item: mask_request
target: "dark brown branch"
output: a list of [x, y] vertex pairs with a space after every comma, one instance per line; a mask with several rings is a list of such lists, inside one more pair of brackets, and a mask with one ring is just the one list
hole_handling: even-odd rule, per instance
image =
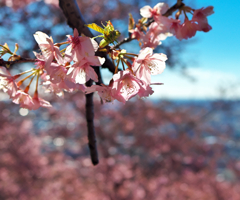
[[20, 60], [10, 61], [4, 61], [4, 60], [0, 58], [0, 66], [7, 67], [11, 66], [11, 65], [23, 63], [28, 62], [36, 62], [36, 60], [35, 59], [23, 58], [18, 59]]
[[74, 0], [59, 0], [59, 5], [63, 12], [67, 20], [67, 24], [73, 29], [76, 28], [81, 36], [82, 32], [84, 35], [89, 37], [93, 37], [93, 35], [90, 31], [85, 25], [86, 24], [84, 19], [78, 6], [77, 2]]
[[[95, 93], [89, 93], [91, 94], [86, 94], [86, 116], [88, 132], [88, 139], [89, 143], [88, 143], [90, 151], [91, 159], [93, 164], [96, 165], [99, 163], [98, 156], [96, 141], [95, 131], [94, 124], [94, 111], [93, 94]], [[92, 85], [93, 81], [91, 80], [89, 80], [86, 84], [88, 87]]]
[[[181, 2], [183, 1], [178, 1], [178, 2], [168, 9], [166, 13], [162, 15], [166, 17], [167, 17], [171, 15], [172, 15], [173, 11], [174, 12], [185, 5], [185, 4]], [[123, 44], [131, 41], [135, 39], [136, 38], [131, 38], [131, 34], [129, 34], [129, 37], [125, 38], [117, 44], [116, 45], [112, 47], [112, 49], [116, 49], [120, 47]], [[151, 23], [155, 22], [154, 21], [154, 19], [150, 19], [145, 25], [147, 27], [149, 27]]]
[[[63, 11], [64, 14], [67, 20], [68, 25], [72, 28], [76, 28], [78, 30], [79, 34], [84, 34], [84, 35], [89, 37], [93, 37], [93, 35], [90, 31], [85, 25], [86, 24], [84, 19], [78, 6], [76, 1], [74, 0], [59, 0], [59, 5]], [[86, 116], [88, 131], [88, 136], [89, 146], [91, 158], [93, 164], [96, 165], [99, 163], [98, 156], [96, 141], [95, 131], [94, 126], [94, 110], [93, 97], [93, 93], [89, 94], [86, 94]], [[94, 69], [98, 76], [100, 81], [102, 81], [100, 72], [99, 67], [94, 67]], [[86, 83], [86, 86], [90, 87], [93, 83], [93, 82], [94, 81], [90, 80]]]
[[131, 38], [131, 33], [128, 38], [125, 38], [113, 47], [111, 48], [113, 49], [117, 49], [118, 48], [123, 44], [131, 41], [135, 39], [133, 38]]

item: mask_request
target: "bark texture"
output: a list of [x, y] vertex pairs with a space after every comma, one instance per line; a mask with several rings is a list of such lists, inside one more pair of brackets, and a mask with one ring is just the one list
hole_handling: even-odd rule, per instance
[[[67, 20], [68, 25], [73, 29], [75, 28], [78, 30], [79, 34], [84, 34], [84, 35], [89, 37], [93, 37], [93, 35], [90, 31], [85, 25], [86, 24], [84, 19], [78, 6], [76, 1], [74, 0], [59, 0], [59, 5], [63, 12]], [[93, 97], [93, 93], [89, 94], [86, 94], [86, 116], [88, 131], [88, 137], [89, 143], [88, 143], [90, 151], [91, 159], [93, 164], [96, 165], [99, 163], [98, 154], [97, 150], [96, 137], [94, 125], [94, 110]], [[98, 75], [100, 81], [101, 79], [102, 81], [101, 76], [99, 69], [94, 68], [94, 69]], [[93, 82], [94, 81], [90, 80], [86, 83], [86, 86], [90, 87], [93, 83]]]

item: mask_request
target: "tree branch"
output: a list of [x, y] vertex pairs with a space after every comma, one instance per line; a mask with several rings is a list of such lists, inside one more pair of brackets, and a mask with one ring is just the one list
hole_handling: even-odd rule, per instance
[[36, 59], [22, 58], [18, 59], [20, 60], [10, 61], [4, 61], [1, 57], [0, 60], [0, 66], [6, 67], [10, 67], [8, 66], [21, 63], [30, 62], [36, 62]]
[[[89, 37], [93, 37], [93, 35], [90, 31], [85, 25], [86, 24], [84, 19], [78, 6], [76, 1], [74, 0], [59, 0], [59, 5], [63, 12], [67, 20], [68, 25], [72, 28], [76, 28], [78, 30], [79, 34], [84, 34], [84, 35]], [[91, 158], [93, 164], [96, 165], [99, 163], [96, 143], [96, 139], [94, 125], [94, 110], [93, 97], [93, 93], [89, 94], [86, 94], [86, 117], [88, 130], [88, 134], [89, 146]], [[99, 78], [99, 81], [103, 81], [102, 80], [100, 72], [99, 67], [94, 67], [94, 69], [97, 74]], [[90, 80], [86, 83], [86, 86], [90, 87], [93, 83], [93, 82], [94, 81]]]
[[[88, 132], [88, 139], [89, 143], [88, 143], [90, 151], [91, 159], [93, 164], [96, 165], [99, 163], [98, 156], [96, 140], [94, 124], [94, 111], [93, 94], [95, 93], [89, 93], [91, 94], [86, 94], [86, 116]], [[94, 81], [90, 80], [86, 83], [86, 86], [90, 87]]]

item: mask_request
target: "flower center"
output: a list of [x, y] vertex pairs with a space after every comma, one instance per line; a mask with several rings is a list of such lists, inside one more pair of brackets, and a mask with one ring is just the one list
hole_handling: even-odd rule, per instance
[[73, 37], [71, 38], [73, 47], [74, 49], [78, 44], [79, 46], [80, 42], [79, 37]]

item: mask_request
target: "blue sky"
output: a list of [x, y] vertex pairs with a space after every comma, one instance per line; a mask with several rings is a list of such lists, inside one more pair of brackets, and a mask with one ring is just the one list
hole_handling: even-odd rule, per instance
[[[206, 7], [210, 5], [214, 6], [214, 14], [208, 17], [208, 20], [213, 29], [209, 33], [198, 32], [193, 40], [197, 40], [192, 44], [188, 45], [187, 49], [183, 56], [186, 59], [192, 59], [196, 61], [198, 65], [191, 66], [191, 63], [188, 67], [189, 74], [192, 74], [198, 80], [195, 82], [191, 82], [187, 79], [167, 69], [165, 72], [154, 79], [163, 81], [165, 86], [154, 87], [155, 93], [151, 98], [189, 99], [209, 99], [222, 98], [235, 99], [240, 97], [240, 41], [239, 37], [240, 29], [239, 23], [237, 15], [239, 14], [240, 5], [240, 1], [220, 1], [214, 0], [210, 1], [204, 0], [196, 0], [196, 8]], [[220, 86], [227, 89], [227, 94], [221, 95], [219, 90]]]

